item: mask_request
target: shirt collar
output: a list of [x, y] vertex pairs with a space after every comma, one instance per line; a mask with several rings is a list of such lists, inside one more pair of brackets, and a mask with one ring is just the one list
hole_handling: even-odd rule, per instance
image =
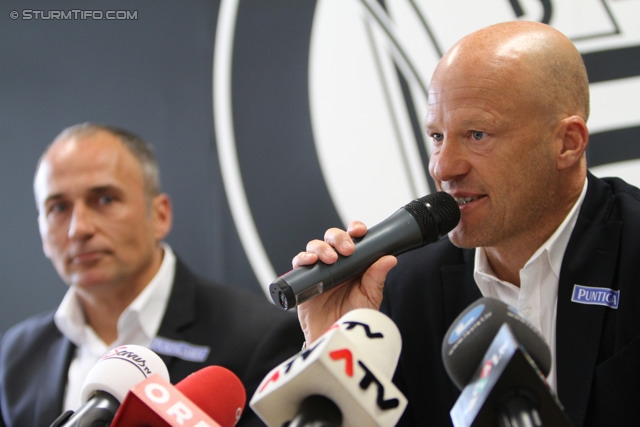
[[129, 333], [132, 327], [128, 323], [130, 318], [133, 323], [137, 318], [138, 323], [135, 327], [141, 328], [149, 340], [153, 338], [157, 333], [167, 305], [170, 294], [175, 271], [175, 255], [167, 244], [163, 245], [164, 253], [163, 261], [158, 271], [152, 280], [131, 304], [125, 310], [120, 317], [118, 324], [118, 333], [119, 337]]
[[535, 259], [536, 256], [540, 256], [544, 250], [549, 258], [549, 263], [553, 272], [559, 279], [561, 267], [565, 252], [575, 225], [577, 221], [579, 211], [587, 191], [588, 181], [585, 179], [582, 191], [578, 199], [569, 213], [563, 222], [548, 240], [532, 257], [530, 261]]
[[[162, 263], [157, 273], [145, 288], [123, 312], [118, 321], [118, 337], [115, 344], [123, 344], [119, 342], [129, 337], [144, 335], [145, 342], [133, 343], [140, 345], [148, 345], [151, 340], [157, 333], [168, 302], [175, 272], [176, 257], [168, 243], [161, 243], [164, 253]], [[86, 345], [91, 339], [87, 331], [88, 327], [74, 288], [70, 287], [66, 293], [54, 316], [54, 321], [59, 330], [78, 347]]]
[[[549, 238], [531, 257], [525, 264], [524, 268], [533, 263], [545, 254], [549, 266], [557, 278], [559, 278], [563, 257], [576, 222], [580, 208], [584, 200], [586, 193], [589, 180], [585, 180], [582, 191], [578, 199], [563, 222]], [[494, 280], [498, 280], [488, 262], [484, 248], [479, 248], [475, 251], [474, 276], [484, 295], [483, 287], [479, 284], [486, 283], [487, 276], [491, 276]]]

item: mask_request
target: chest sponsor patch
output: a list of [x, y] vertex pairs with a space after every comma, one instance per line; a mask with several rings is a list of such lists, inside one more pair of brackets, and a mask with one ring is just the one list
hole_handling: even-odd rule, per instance
[[617, 309], [619, 304], [620, 291], [607, 288], [595, 287], [589, 287], [575, 284], [573, 290], [571, 301], [576, 303], [592, 305], [599, 305]]
[[181, 341], [177, 341], [162, 337], [155, 337], [152, 341], [150, 348], [157, 353], [180, 358], [187, 361], [196, 362], [204, 362], [208, 356], [211, 349], [207, 346], [197, 345]]

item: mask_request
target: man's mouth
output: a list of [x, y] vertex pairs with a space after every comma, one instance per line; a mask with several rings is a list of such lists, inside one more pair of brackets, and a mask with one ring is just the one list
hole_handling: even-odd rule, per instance
[[454, 200], [461, 206], [466, 205], [466, 204], [471, 202], [480, 198], [481, 197], [476, 196], [476, 197], [467, 196], [469, 197], [454, 197]]
[[72, 256], [70, 258], [72, 263], [80, 263], [94, 261], [100, 257], [102, 252], [98, 251], [84, 251], [82, 252], [76, 253]]

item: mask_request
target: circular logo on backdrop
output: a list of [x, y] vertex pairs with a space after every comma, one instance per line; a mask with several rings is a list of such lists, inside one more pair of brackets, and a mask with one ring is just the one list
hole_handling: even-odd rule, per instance
[[598, 0], [580, 2], [581, 14], [577, 20], [572, 2], [487, 0], [483, 2], [423, 0], [379, 2], [375, 0], [255, 2], [222, 0], [217, 20], [213, 68], [213, 100], [216, 143], [227, 197], [240, 238], [255, 274], [268, 295], [268, 285], [276, 276], [289, 270], [291, 258], [312, 238], [321, 238], [326, 228], [345, 225], [355, 218], [374, 225], [411, 200], [435, 191], [427, 170], [429, 150], [421, 124], [426, 110], [428, 80], [439, 58], [455, 41], [473, 30], [504, 20], [522, 19], [548, 22], [571, 38], [583, 54], [589, 71], [592, 92], [591, 137], [588, 160], [597, 175], [619, 175], [640, 186], [640, 150], [635, 142], [640, 136], [640, 120], [631, 101], [640, 97], [640, 67], [625, 59], [640, 56], [640, 32], [632, 18], [640, 13], [638, 2], [604, 3]]

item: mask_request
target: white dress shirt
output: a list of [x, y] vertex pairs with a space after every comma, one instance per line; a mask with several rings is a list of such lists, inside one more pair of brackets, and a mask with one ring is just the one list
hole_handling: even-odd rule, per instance
[[557, 390], [556, 365], [556, 332], [557, 294], [560, 271], [565, 251], [577, 219], [579, 210], [585, 196], [587, 188], [586, 179], [581, 195], [563, 222], [551, 236], [531, 257], [520, 271], [520, 287], [505, 281], [498, 279], [488, 262], [484, 249], [479, 248], [475, 254], [474, 278], [483, 296], [496, 298], [515, 308], [520, 314], [528, 319], [542, 334], [549, 345], [552, 357], [552, 365], [546, 381], [553, 390]]
[[83, 312], [73, 287], [69, 288], [55, 314], [54, 321], [59, 330], [71, 341], [76, 345], [76, 352], [70, 364], [63, 406], [63, 410], [76, 410], [81, 406], [80, 397], [81, 387], [86, 376], [97, 360], [110, 349], [125, 344], [133, 344], [149, 347], [160, 326], [170, 295], [175, 272], [176, 258], [169, 245], [163, 244], [164, 254], [162, 264], [153, 279], [128, 307], [123, 312], [118, 320], [118, 337], [113, 343], [107, 344], [103, 342], [86, 322]]

